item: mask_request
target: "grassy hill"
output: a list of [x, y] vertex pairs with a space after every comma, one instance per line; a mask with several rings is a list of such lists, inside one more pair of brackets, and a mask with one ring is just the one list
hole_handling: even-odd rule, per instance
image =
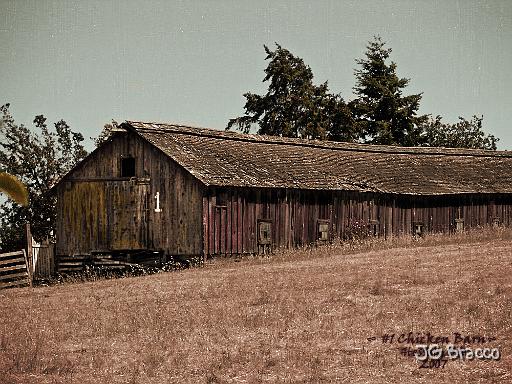
[[[379, 241], [280, 253], [268, 258], [252, 258], [236, 263], [231, 260], [218, 260], [198, 269], [140, 277], [0, 291], [0, 383], [187, 383], [268, 382], [297, 383], [344, 382], [348, 383], [435, 382], [512, 382], [512, 235], [507, 232], [480, 232], [471, 236], [431, 237], [417, 241], [406, 239], [384, 243]], [[402, 356], [403, 348], [415, 346], [404, 341], [410, 331], [413, 338], [429, 334], [454, 339], [455, 335], [491, 337], [491, 341], [465, 343], [472, 348], [498, 348], [502, 354], [499, 361], [447, 361], [442, 368], [422, 368], [413, 356]], [[381, 341], [384, 334], [390, 335], [386, 344]]]

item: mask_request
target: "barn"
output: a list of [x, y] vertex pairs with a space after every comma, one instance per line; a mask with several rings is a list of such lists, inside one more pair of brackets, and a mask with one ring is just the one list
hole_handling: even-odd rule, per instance
[[67, 174], [54, 188], [58, 201], [56, 255], [64, 257], [109, 253], [129, 257], [135, 254], [157, 253], [164, 256], [188, 257], [263, 253], [278, 248], [329, 242], [336, 238], [345, 239], [358, 232], [386, 238], [403, 235], [420, 235], [433, 232], [452, 232], [479, 226], [512, 226], [512, 154], [507, 152], [459, 149], [380, 146], [252, 135], [171, 124], [127, 121], [105, 142]]

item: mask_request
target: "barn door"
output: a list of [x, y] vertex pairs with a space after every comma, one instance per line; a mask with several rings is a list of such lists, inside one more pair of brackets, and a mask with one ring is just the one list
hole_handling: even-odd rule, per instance
[[111, 210], [110, 227], [111, 250], [119, 250], [147, 249], [148, 239], [149, 182], [133, 179], [124, 181], [117, 181], [113, 183], [110, 193]]

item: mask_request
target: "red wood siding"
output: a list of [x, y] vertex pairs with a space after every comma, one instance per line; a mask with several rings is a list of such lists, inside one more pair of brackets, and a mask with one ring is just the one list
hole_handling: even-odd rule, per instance
[[[492, 225], [495, 218], [499, 219], [500, 225], [512, 226], [512, 196], [506, 195], [423, 197], [385, 195], [366, 193], [335, 191], [331, 192], [310, 190], [227, 188], [209, 188], [203, 199], [204, 253], [208, 255], [227, 255], [243, 253], [257, 253], [261, 250], [258, 244], [257, 222], [262, 219], [269, 220], [272, 224], [272, 245], [273, 249], [312, 244], [319, 240], [318, 223], [326, 220], [330, 226], [330, 239], [337, 237], [343, 239], [347, 237], [355, 225], [368, 226], [368, 230], [380, 237], [387, 237], [413, 234], [413, 224], [422, 224], [424, 233], [441, 232], [454, 232], [456, 228], [455, 220], [460, 217], [464, 219], [464, 228]], [[221, 201], [222, 205], [217, 205], [217, 201]]]

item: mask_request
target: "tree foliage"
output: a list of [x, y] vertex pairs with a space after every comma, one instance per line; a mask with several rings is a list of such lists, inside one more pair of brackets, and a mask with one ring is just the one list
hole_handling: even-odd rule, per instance
[[112, 119], [110, 123], [108, 123], [104, 124], [103, 128], [99, 136], [95, 138], [90, 137], [93, 141], [96, 147], [99, 147], [101, 144], [109, 139], [113, 133], [113, 131], [117, 129], [119, 124], [118, 123], [118, 122], [113, 119]]
[[424, 124], [424, 133], [422, 137], [422, 145], [434, 147], [469, 148], [491, 150], [496, 150], [499, 139], [490, 134], [485, 134], [482, 127], [483, 116], [479, 117], [475, 115], [469, 120], [459, 116], [459, 122], [452, 124], [442, 122], [442, 118], [438, 115], [435, 119], [431, 118]]
[[50, 188], [79, 161], [85, 157], [87, 153], [82, 144], [84, 139], [81, 133], [73, 132], [63, 119], [54, 124], [54, 130], [48, 129], [44, 115], [39, 115], [34, 118], [35, 132], [22, 124], [16, 124], [9, 110], [9, 104], [5, 104], [0, 109], [1, 114], [0, 135], [0, 169], [18, 177], [27, 188], [29, 195], [29, 203], [26, 207], [18, 205], [8, 201], [0, 205], [1, 217], [0, 241], [3, 249], [18, 247], [23, 237], [23, 229], [26, 222], [30, 222], [35, 240], [41, 240], [49, 236], [55, 225], [56, 213], [56, 201], [54, 197], [47, 194]]
[[421, 126], [428, 119], [426, 115], [417, 116], [422, 94], [403, 96], [403, 90], [409, 83], [410, 79], [404, 78], [399, 78], [396, 72], [397, 65], [393, 62], [387, 63], [391, 53], [391, 48], [385, 48], [385, 44], [380, 37], [375, 37], [367, 46], [366, 57], [356, 61], [360, 68], [355, 70], [356, 84], [354, 91], [357, 97], [350, 105], [354, 118], [356, 126], [361, 134], [361, 139], [366, 142], [374, 144], [381, 144], [411, 146], [418, 145], [421, 134]]
[[350, 122], [351, 116], [347, 106], [341, 96], [329, 93], [327, 82], [316, 86], [313, 82], [313, 74], [311, 68], [304, 63], [302, 59], [295, 56], [287, 50], [276, 44], [276, 48], [273, 52], [266, 45], [264, 48], [267, 55], [265, 59], [269, 61], [263, 82], [269, 82], [266, 95], [260, 95], [248, 92], [243, 95], [246, 99], [245, 107], [245, 115], [230, 120], [226, 129], [230, 129], [234, 126], [243, 132], [248, 133], [253, 125], [257, 124], [259, 134], [289, 137], [298, 137], [318, 139], [347, 140], [353, 140], [354, 133], [342, 128], [351, 126]]
[[418, 115], [422, 94], [404, 95], [404, 91], [411, 80], [397, 76], [397, 64], [390, 60], [392, 49], [387, 47], [380, 37], [376, 36], [368, 43], [364, 58], [355, 60], [359, 67], [354, 71], [356, 82], [354, 89], [355, 99], [347, 104], [340, 95], [330, 93], [326, 82], [319, 85], [313, 84], [313, 71], [300, 59], [279, 45], [274, 51], [264, 46], [269, 61], [263, 82], [268, 82], [268, 92], [264, 95], [245, 93], [245, 115], [230, 120], [226, 129], [235, 127], [247, 134], [254, 125], [258, 125], [258, 133], [263, 134], [289, 137], [302, 137], [338, 141], [353, 141], [377, 144], [408, 146], [439, 146], [496, 149], [497, 137], [485, 134], [482, 127], [482, 119], [475, 116], [470, 120], [461, 117], [456, 124], [443, 123], [438, 115], [434, 120], [430, 115]]

